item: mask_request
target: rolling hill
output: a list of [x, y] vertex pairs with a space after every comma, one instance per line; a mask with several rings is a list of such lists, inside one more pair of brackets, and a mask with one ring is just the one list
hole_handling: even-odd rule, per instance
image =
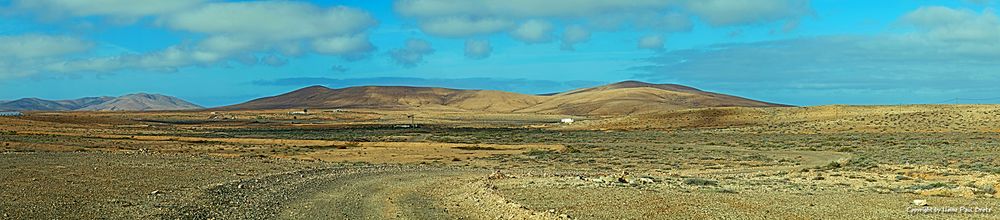
[[277, 96], [261, 98], [241, 104], [219, 108], [227, 110], [276, 109], [299, 108], [376, 108], [380, 109], [393, 108], [437, 108], [494, 111], [499, 112], [508, 112], [538, 104], [542, 99], [534, 96], [498, 91], [472, 90], [463, 90], [439, 88], [394, 86], [375, 86], [353, 87], [338, 89], [331, 89], [320, 86], [312, 86]]
[[114, 97], [88, 97], [84, 98], [71, 100], [47, 100], [35, 98], [26, 98], [4, 102], [0, 102], [0, 110], [27, 111], [63, 111], [74, 110], [101, 103], [111, 100]]
[[89, 97], [71, 100], [49, 100], [34, 98], [26, 98], [10, 101], [0, 102], [0, 110], [19, 111], [137, 111], [160, 110], [176, 110], [199, 109], [202, 107], [177, 98], [161, 95], [139, 93], [117, 97]]
[[683, 109], [713, 107], [771, 107], [783, 105], [757, 101], [739, 97], [702, 91], [691, 87], [672, 84], [653, 84], [635, 81], [626, 81], [597, 87], [574, 90], [549, 96], [545, 102], [528, 108], [519, 110], [519, 112], [548, 113], [574, 115], [621, 115]]
[[739, 97], [702, 91], [691, 87], [671, 84], [653, 84], [634, 81], [626, 81], [597, 87], [580, 89], [561, 93], [544, 95], [530, 95], [499, 91], [483, 90], [463, 90], [442, 88], [391, 86], [369, 86], [332, 89], [320, 86], [312, 86], [277, 96], [261, 98], [240, 104], [218, 108], [224, 110], [289, 109], [294, 108], [365, 108], [388, 109], [441, 109], [498, 112], [534, 113], [580, 115], [622, 115], [670, 110], [712, 107], [774, 107], [783, 105], [757, 101]]
[[139, 94], [131, 94], [115, 98], [102, 103], [88, 106], [76, 110], [89, 111], [139, 111], [162, 110], [184, 110], [201, 109], [202, 107], [192, 103], [173, 97], [155, 94], [137, 93]]

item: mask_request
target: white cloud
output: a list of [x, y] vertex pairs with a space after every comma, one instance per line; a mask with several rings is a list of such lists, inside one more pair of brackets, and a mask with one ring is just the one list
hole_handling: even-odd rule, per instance
[[[869, 36], [831, 36], [748, 43], [734, 43], [700, 48], [668, 51], [648, 60], [652, 65], [636, 68], [644, 72], [641, 77], [722, 88], [745, 94], [759, 94], [761, 98], [777, 100], [781, 97], [800, 99], [798, 104], [820, 104], [834, 102], [826, 99], [836, 99], [848, 94], [863, 103], [925, 103], [958, 97], [994, 97], [1000, 90], [996, 85], [1000, 83], [997, 70], [1000, 66], [1000, 18], [991, 10], [978, 11], [931, 6], [917, 9], [899, 18], [898, 24], [914, 28], [902, 33], [891, 33]], [[924, 91], [923, 95], [918, 95], [916, 91]]]
[[927, 32], [928, 37], [943, 41], [976, 42], [989, 42], [1000, 43], [1000, 19], [993, 10], [988, 9], [980, 14], [971, 10], [963, 9], [955, 9], [937, 6], [920, 8], [903, 16], [900, 21], [905, 24], [911, 25]]
[[465, 43], [465, 56], [472, 59], [482, 59], [486, 58], [490, 56], [492, 52], [492, 47], [489, 41], [483, 40], [467, 40]]
[[117, 19], [134, 19], [142, 17], [158, 15], [170, 13], [192, 8], [204, 3], [206, 0], [177, 0], [155, 1], [117, 0], [14, 0], [11, 7], [21, 13], [34, 12], [38, 12], [40, 16], [48, 18], [63, 18], [69, 16], [105, 16]]
[[689, 15], [673, 12], [669, 12], [664, 14], [649, 13], [636, 17], [636, 23], [638, 26], [653, 30], [665, 32], [684, 32], [691, 31], [694, 25]]
[[341, 36], [327, 38], [317, 39], [312, 42], [314, 50], [320, 53], [347, 56], [367, 53], [374, 50], [374, 47], [366, 35], [358, 34], [359, 35]]
[[574, 45], [580, 43], [584, 42], [589, 41], [591, 36], [591, 32], [582, 26], [576, 25], [566, 27], [562, 36], [562, 44], [561, 49], [566, 50], [574, 50]]
[[662, 8], [672, 5], [677, 1], [651, 0], [632, 0], [628, 1], [608, 0], [549, 0], [545, 1], [531, 0], [510, 0], [502, 1], [480, 0], [397, 0], [395, 6], [396, 11], [405, 16], [420, 17], [434, 17], [444, 15], [496, 16], [527, 18], [538, 17], [583, 17], [597, 15], [601, 13], [651, 8]]
[[329, 8], [321, 8], [311, 4], [298, 2], [274, 1], [263, 1], [259, 2], [238, 2], [212, 3], [198, 8], [169, 15], [159, 19], [159, 23], [176, 30], [181, 30], [214, 35], [228, 35], [249, 38], [257, 40], [288, 40], [349, 34], [353, 34], [364, 31], [378, 23], [366, 12], [352, 8], [336, 6]]
[[22, 35], [12, 35], [0, 36], [0, 78], [17, 77], [32, 75], [40, 72], [44, 72], [44, 66], [67, 59], [69, 57], [84, 53], [94, 47], [94, 44], [88, 41], [68, 36], [60, 36], [36, 34], [26, 34]]
[[514, 30], [511, 33], [512, 36], [517, 39], [527, 43], [543, 43], [548, 42], [552, 40], [551, 33], [553, 28], [551, 24], [545, 21], [539, 20], [530, 20], [525, 22], [520, 25]]
[[[394, 6], [395, 11], [402, 16], [415, 19], [420, 29], [429, 35], [448, 37], [467, 37], [504, 32], [517, 39], [531, 44], [551, 41], [550, 30], [559, 28], [551, 24], [562, 24], [579, 26], [589, 31], [616, 31], [622, 29], [636, 29], [642, 31], [654, 31], [662, 33], [690, 31], [694, 25], [691, 18], [699, 18], [714, 26], [728, 26], [780, 22], [785, 22], [787, 27], [793, 27], [801, 17], [812, 15], [812, 11], [808, 0], [631, 0], [627, 1], [615, 0], [507, 0], [503, 1], [481, 0], [396, 0]], [[574, 43], [569, 44], [564, 43], [561, 48], [570, 49]], [[576, 36], [583, 36], [583, 32], [575, 32]], [[521, 23], [518, 27], [510, 27], [517, 23]]]
[[638, 42], [638, 48], [643, 49], [649, 49], [657, 51], [660, 51], [664, 49], [664, 45], [665, 43], [663, 37], [659, 35], [647, 35], [649, 36], [642, 37]]
[[476, 19], [465, 17], [448, 17], [442, 18], [430, 19], [420, 23], [420, 28], [424, 31], [435, 36], [452, 37], [466, 37], [485, 34], [490, 34], [504, 31], [512, 27], [514, 23], [506, 19], [492, 18], [480, 18]]
[[83, 52], [93, 47], [92, 43], [77, 38], [66, 36], [57, 36], [32, 34], [27, 35], [5, 36], [0, 36], [0, 57], [19, 59], [31, 59], [56, 57], [76, 53]]
[[692, 0], [686, 2], [686, 7], [703, 20], [714, 26], [723, 26], [752, 24], [779, 21], [788, 19], [792, 20], [813, 14], [808, 0]]
[[423, 57], [434, 52], [434, 50], [429, 42], [419, 39], [407, 39], [403, 48], [399, 48], [389, 51], [390, 58], [397, 63], [405, 67], [413, 67], [422, 62], [423, 62]]
[[[640, 77], [655, 80], [665, 80], [711, 88], [723, 89], [727, 92], [775, 101], [783, 100], [806, 105], [835, 103], [847, 96], [857, 104], [888, 103], [925, 103], [958, 97], [994, 97], [1000, 90], [996, 86], [1000, 81], [995, 69], [1000, 68], [1000, 56], [970, 56], [966, 53], [942, 52], [942, 48], [896, 36], [830, 36], [824, 37], [749, 43], [736, 43], [701, 48], [669, 51], [648, 60], [651, 65], [635, 69], [641, 71]], [[915, 93], [920, 89], [933, 95], [922, 96]]]
[[286, 61], [281, 56], [297, 56], [310, 52], [338, 56], [351, 60], [364, 57], [375, 48], [368, 39], [367, 31], [377, 25], [377, 21], [366, 12], [358, 9], [338, 6], [323, 8], [305, 2], [275, 1], [258, 1], [256, 2], [220, 2], [206, 3], [186, 10], [159, 15], [155, 20], [156, 26], [205, 36], [201, 40], [168, 47], [164, 50], [142, 54], [129, 54], [117, 56], [70, 60], [60, 63], [49, 65], [49, 70], [63, 72], [100, 71], [113, 71], [123, 69], [145, 69], [171, 71], [179, 67], [223, 64], [230, 61], [251, 65], [256, 64], [250, 57], [258, 55], [265, 56], [260, 62], [270, 65], [283, 65]]
[[899, 23], [915, 27], [918, 32], [911, 33], [900, 40], [927, 47], [936, 47], [940, 53], [957, 53], [978, 56], [995, 56], [1000, 55], [1000, 19], [992, 9], [987, 9], [980, 13], [965, 9], [957, 9], [935, 6], [920, 8], [907, 14], [900, 18]]

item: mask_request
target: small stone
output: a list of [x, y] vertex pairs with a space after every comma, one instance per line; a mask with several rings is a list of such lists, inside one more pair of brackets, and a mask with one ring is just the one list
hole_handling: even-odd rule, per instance
[[153, 191], [149, 194], [153, 195], [157, 195], [161, 193], [160, 191], [156, 190], [154, 191]]
[[918, 206], [929, 206], [929, 205], [926, 200], [922, 200], [918, 199], [917, 200], [913, 200], [913, 205]]
[[654, 183], [655, 182], [654, 180], [650, 178], [642, 177], [643, 178], [639, 178], [638, 181], [643, 183], [650, 184]]

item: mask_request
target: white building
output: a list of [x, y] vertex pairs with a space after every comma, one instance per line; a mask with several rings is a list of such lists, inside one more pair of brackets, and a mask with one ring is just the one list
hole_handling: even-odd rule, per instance
[[575, 120], [571, 118], [563, 118], [565, 119], [561, 119], [560, 122], [566, 124], [571, 124], [575, 122]]
[[4, 117], [11, 116], [22, 116], [24, 115], [20, 112], [14, 111], [10, 111], [12, 112], [0, 112], [0, 116]]

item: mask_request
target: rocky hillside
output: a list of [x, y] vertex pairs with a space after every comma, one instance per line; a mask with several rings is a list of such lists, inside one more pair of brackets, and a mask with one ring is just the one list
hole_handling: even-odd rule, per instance
[[34, 98], [26, 98], [10, 101], [0, 102], [0, 110], [15, 111], [138, 111], [161, 110], [178, 110], [199, 109], [203, 107], [174, 97], [154, 94], [147, 94], [141, 93], [115, 97], [92, 97], [70, 100], [49, 100]]
[[224, 110], [247, 110], [303, 108], [325, 108], [438, 109], [465, 110], [496, 112], [535, 113], [576, 115], [623, 115], [683, 109], [714, 107], [775, 107], [784, 105], [764, 102], [728, 95], [708, 92], [686, 86], [670, 84], [653, 84], [634, 81], [626, 81], [597, 87], [580, 89], [557, 94], [541, 95], [529, 95], [498, 91], [480, 90], [465, 90], [423, 87], [383, 86], [370, 86], [333, 89], [320, 86], [312, 86], [277, 96], [262, 98], [236, 105], [218, 108]]

